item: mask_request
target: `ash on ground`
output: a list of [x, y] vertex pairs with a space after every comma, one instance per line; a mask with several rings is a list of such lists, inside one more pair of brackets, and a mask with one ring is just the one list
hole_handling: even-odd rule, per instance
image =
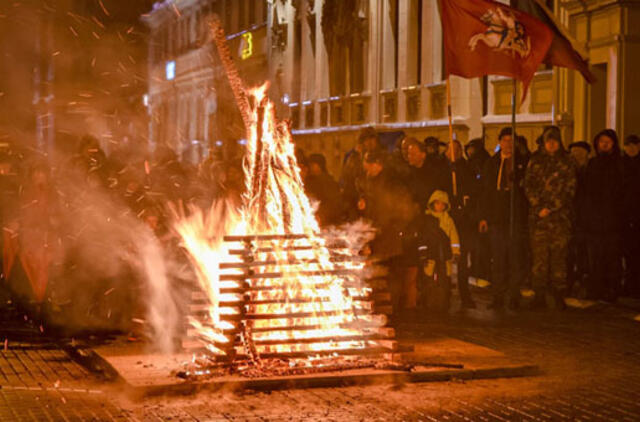
[[361, 369], [395, 370], [410, 371], [414, 370], [417, 365], [410, 363], [400, 363], [382, 358], [343, 356], [322, 356], [306, 358], [273, 358], [253, 360], [247, 360], [237, 359], [232, 362], [219, 362], [209, 356], [196, 356], [189, 362], [185, 362], [182, 369], [174, 371], [173, 375], [189, 381], [204, 381], [225, 376], [236, 375], [248, 378], [256, 378], [303, 375]]

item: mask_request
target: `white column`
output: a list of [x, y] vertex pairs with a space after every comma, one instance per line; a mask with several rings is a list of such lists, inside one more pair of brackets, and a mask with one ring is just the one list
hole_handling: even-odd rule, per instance
[[381, 79], [381, 64], [382, 32], [381, 27], [382, 19], [383, 1], [375, 0], [370, 0], [370, 8], [369, 43], [370, 48], [369, 61], [369, 69], [368, 88], [371, 92], [370, 113], [370, 119], [372, 123], [379, 120], [380, 97], [379, 93], [382, 86]]
[[[309, 0], [305, 0], [300, 7], [302, 8], [300, 11], [302, 18], [302, 64], [301, 68], [302, 72], [301, 77], [301, 100], [312, 100], [315, 96], [315, 66], [314, 47], [312, 44], [311, 29], [308, 23], [307, 17], [308, 3]], [[317, 45], [315, 49], [317, 55]]]
[[414, 0], [400, 0], [398, 10], [398, 41], [397, 45], [398, 51], [398, 66], [397, 70], [398, 74], [397, 81], [398, 79], [398, 110], [397, 121], [401, 122], [406, 120], [406, 104], [404, 92], [402, 88], [409, 86], [409, 77], [411, 62], [412, 47], [411, 42], [411, 26], [413, 18], [411, 11], [411, 4]]
[[382, 89], [391, 89], [395, 88], [395, 59], [396, 41], [393, 32], [393, 23], [390, 16], [391, 6], [389, 0], [383, 0], [382, 3], [381, 17], [382, 27], [380, 28], [382, 35], [382, 59], [380, 63], [382, 73], [381, 77]]
[[442, 70], [443, 64], [443, 33], [437, 1], [431, 1], [432, 17], [431, 21], [432, 31], [431, 43], [432, 61], [432, 76], [431, 83], [441, 82], [444, 78]]
[[[314, 70], [314, 78], [315, 80], [314, 91], [312, 95], [314, 99], [324, 99], [329, 97], [329, 76], [328, 57], [321, 24], [322, 20], [322, 2], [316, 0], [315, 5], [316, 27], [316, 50]], [[320, 107], [316, 107], [315, 112], [315, 121], [320, 123]]]

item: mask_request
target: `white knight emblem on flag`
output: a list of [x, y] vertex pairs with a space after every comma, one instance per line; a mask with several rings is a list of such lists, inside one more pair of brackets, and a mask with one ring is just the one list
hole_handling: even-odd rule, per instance
[[524, 26], [516, 18], [512, 13], [500, 8], [488, 11], [480, 18], [487, 26], [485, 32], [474, 35], [469, 41], [469, 47], [473, 52], [476, 48], [478, 43], [483, 42], [490, 48], [496, 51], [501, 51], [513, 55], [517, 54], [523, 59], [527, 57], [531, 51], [531, 45], [530, 38], [526, 35]]

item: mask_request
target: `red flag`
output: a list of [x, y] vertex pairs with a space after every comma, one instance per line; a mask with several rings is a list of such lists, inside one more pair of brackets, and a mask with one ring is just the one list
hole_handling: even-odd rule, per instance
[[490, 0], [440, 0], [440, 9], [444, 39], [446, 75], [452, 74], [468, 78], [472, 78], [492, 74], [515, 78], [523, 83], [523, 100], [530, 82], [548, 52], [553, 38], [553, 33], [545, 24], [528, 14]]
[[580, 72], [587, 82], [591, 83], [595, 82], [595, 78], [589, 70], [588, 64], [576, 47], [577, 43], [572, 39], [568, 32], [561, 24], [557, 22], [553, 14], [541, 0], [511, 0], [511, 7], [532, 15], [547, 25], [553, 32], [553, 40], [550, 48], [543, 62], [547, 64], [576, 70]]

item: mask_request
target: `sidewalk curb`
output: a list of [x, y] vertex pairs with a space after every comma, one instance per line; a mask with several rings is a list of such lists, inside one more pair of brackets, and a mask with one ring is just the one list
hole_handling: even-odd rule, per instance
[[235, 391], [250, 390], [262, 392], [280, 390], [320, 388], [330, 388], [387, 384], [392, 385], [400, 385], [413, 383], [470, 381], [483, 379], [510, 378], [536, 376], [542, 373], [537, 365], [524, 365], [519, 366], [500, 368], [427, 371], [415, 372], [411, 373], [396, 371], [382, 371], [378, 373], [363, 374], [317, 375], [313, 377], [284, 377], [268, 379], [253, 379], [226, 381], [188, 382], [178, 384], [147, 386], [133, 386], [127, 383], [127, 388], [137, 399], [163, 395], [173, 395], [193, 394], [203, 391]]
[[59, 345], [73, 360], [74, 360], [89, 370], [93, 373], [102, 377], [107, 381], [119, 384], [126, 384], [125, 379], [102, 357], [89, 347], [85, 346], [73, 346], [67, 343]]
[[383, 384], [398, 385], [413, 383], [470, 381], [483, 379], [512, 378], [537, 376], [543, 373], [538, 365], [529, 363], [499, 365], [494, 367], [453, 369], [444, 368], [421, 370], [413, 372], [394, 370], [374, 370], [357, 373], [342, 372], [307, 375], [258, 378], [214, 379], [196, 382], [192, 381], [179, 381], [176, 377], [176, 382], [148, 385], [132, 384], [105, 358], [89, 347], [80, 347], [67, 344], [64, 348], [73, 358], [93, 372], [122, 387], [127, 394], [137, 400], [149, 397], [167, 395], [184, 395], [195, 394], [201, 391], [238, 391], [249, 390], [262, 392], [280, 390], [318, 388], [329, 388]]

